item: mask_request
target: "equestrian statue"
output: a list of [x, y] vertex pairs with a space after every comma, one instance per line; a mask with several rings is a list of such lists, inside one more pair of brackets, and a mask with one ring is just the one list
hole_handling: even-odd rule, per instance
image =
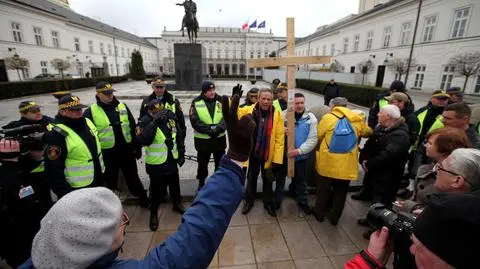
[[191, 0], [186, 0], [182, 3], [178, 3], [175, 5], [182, 6], [183, 6], [185, 10], [185, 14], [182, 21], [181, 32], [182, 30], [182, 36], [184, 36], [184, 29], [186, 26], [187, 30], [189, 39], [191, 43], [195, 43], [196, 41], [198, 29], [199, 28], [198, 23], [196, 16], [197, 8], [196, 3]]

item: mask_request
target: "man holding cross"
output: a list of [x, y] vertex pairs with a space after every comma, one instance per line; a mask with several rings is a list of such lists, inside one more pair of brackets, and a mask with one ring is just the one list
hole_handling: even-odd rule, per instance
[[[255, 104], [237, 109], [239, 119], [245, 115], [251, 114], [256, 124], [256, 128], [253, 137], [253, 146], [248, 163], [247, 183], [245, 195], [245, 203], [242, 210], [242, 214], [248, 214], [253, 207], [256, 195], [258, 174], [261, 173], [263, 185], [263, 197], [264, 207], [271, 216], [276, 217], [277, 202], [275, 203], [273, 195], [272, 183], [283, 162], [284, 146], [284, 122], [282, 114], [273, 107], [273, 90], [266, 88], [259, 90], [259, 101]], [[242, 96], [241, 85], [237, 85], [233, 90], [233, 95], [237, 95]]]

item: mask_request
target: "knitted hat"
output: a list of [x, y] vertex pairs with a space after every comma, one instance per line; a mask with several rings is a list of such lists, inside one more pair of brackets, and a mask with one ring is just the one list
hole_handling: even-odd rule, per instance
[[202, 94], [206, 92], [210, 89], [215, 88], [215, 84], [213, 82], [209, 81], [205, 81], [202, 83], [202, 87], [201, 90]]
[[332, 99], [331, 98], [329, 105], [334, 107], [337, 106], [341, 106], [346, 107], [348, 103], [348, 102], [347, 98], [341, 97], [337, 97]]
[[49, 268], [67, 268], [71, 269], [86, 268], [105, 255], [112, 252], [112, 245], [120, 224], [122, 209], [121, 202], [113, 192], [103, 186], [94, 188], [87, 188], [73, 191], [61, 198], [48, 212], [41, 222], [41, 227], [33, 241], [31, 256], [36, 269]]
[[432, 195], [426, 208], [416, 220], [414, 226], [414, 234], [423, 245], [440, 258], [455, 268], [474, 268], [471, 266], [478, 263], [478, 253], [480, 253], [480, 192], [458, 194], [450, 193], [441, 193]]
[[405, 86], [403, 82], [398, 80], [394, 80], [391, 84], [390, 86], [390, 90], [394, 92], [405, 92]]

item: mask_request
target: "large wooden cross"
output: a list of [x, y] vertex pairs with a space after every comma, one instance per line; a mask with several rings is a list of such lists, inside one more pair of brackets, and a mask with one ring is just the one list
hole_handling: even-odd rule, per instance
[[[288, 99], [287, 117], [288, 139], [288, 151], [294, 149], [294, 137], [295, 133], [294, 126], [295, 121], [294, 114], [294, 97], [295, 81], [297, 65], [304, 64], [329, 64], [332, 58], [328, 56], [315, 56], [299, 57], [295, 56], [295, 35], [294, 18], [290, 17], [287, 20], [287, 57], [275, 57], [256, 59], [248, 59], [248, 67], [252, 68], [280, 66], [287, 66], [287, 77]], [[288, 158], [288, 177], [294, 177], [294, 158]]]

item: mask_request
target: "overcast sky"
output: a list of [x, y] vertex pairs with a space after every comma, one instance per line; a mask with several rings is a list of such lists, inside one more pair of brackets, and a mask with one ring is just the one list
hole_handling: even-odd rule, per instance
[[[246, 21], [253, 22], [256, 18], [258, 23], [266, 19], [266, 31], [271, 30], [277, 36], [286, 36], [286, 31], [285, 21], [287, 16], [293, 16], [295, 20], [295, 37], [302, 37], [313, 33], [318, 26], [331, 23], [350, 14], [358, 12], [358, 0], [232, 0], [194, 0], [197, 5], [197, 16], [200, 26], [240, 27]], [[160, 36], [165, 26], [169, 30], [176, 30], [180, 29], [182, 17], [184, 13], [183, 7], [176, 6], [174, 0], [69, 0], [70, 7], [79, 13], [140, 36]]]

